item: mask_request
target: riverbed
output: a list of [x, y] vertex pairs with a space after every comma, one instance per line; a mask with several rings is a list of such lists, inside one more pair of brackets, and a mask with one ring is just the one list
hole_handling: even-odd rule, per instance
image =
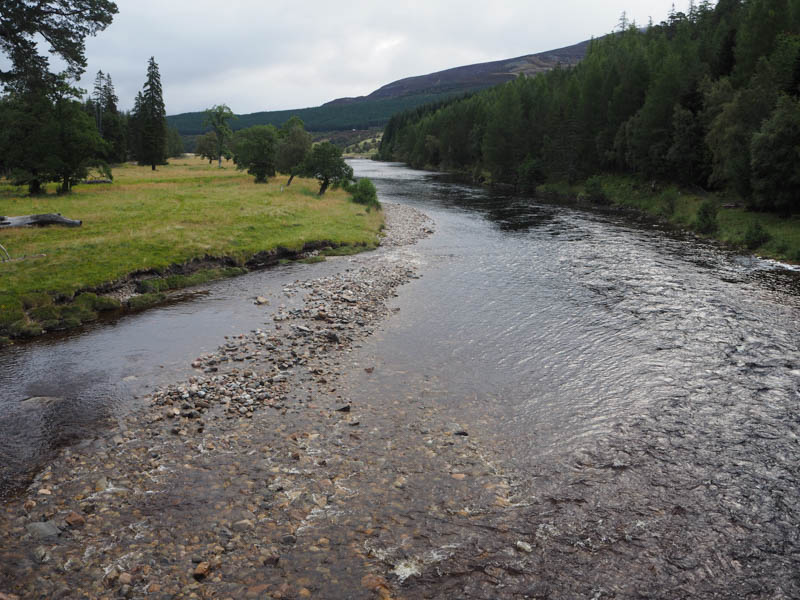
[[[768, 263], [613, 213], [584, 212], [507, 196], [396, 165], [352, 161], [357, 173], [374, 179], [382, 200], [419, 208], [435, 222], [436, 234], [383, 257], [414, 272], [386, 305], [388, 314], [328, 363], [318, 364], [294, 387], [269, 398], [268, 414], [281, 414], [274, 432], [256, 434], [253, 423], [272, 423], [240, 395], [225, 404], [219, 418], [243, 415], [235, 432], [202, 416], [204, 427], [168, 426], [170, 452], [159, 450], [158, 436], [144, 443], [129, 421], [121, 437], [86, 443], [71, 459], [80, 466], [82, 453], [99, 451], [112, 466], [107, 481], [125, 480], [123, 498], [110, 503], [90, 537], [102, 541], [102, 521], [124, 525], [143, 539], [158, 540], [159, 530], [180, 531], [159, 556], [139, 550], [88, 559], [65, 579], [135, 594], [166, 589], [180, 597], [270, 593], [274, 597], [599, 598], [800, 597], [797, 406], [800, 371], [797, 275]], [[284, 315], [314, 332], [320, 320], [305, 312], [303, 281], [340, 275], [358, 264], [332, 262], [211, 286], [201, 296], [118, 323], [101, 326], [50, 350], [35, 345], [16, 351], [25, 356], [62, 356], [53, 363], [71, 373], [68, 357], [74, 353], [77, 372], [99, 372], [67, 396], [101, 418], [78, 424], [75, 437], [90, 439], [112, 415], [135, 414], [154, 383], [181, 379], [197, 356], [213, 350], [227, 334], [230, 360], [257, 360], [259, 334], [235, 337]], [[100, 503], [74, 486], [80, 501], [55, 503], [37, 492], [66, 477], [63, 467], [42, 475], [30, 493], [40, 502], [23, 517], [10, 507], [9, 518], [23, 532], [31, 519], [63, 519], [68, 507], [95, 510]], [[36, 551], [51, 564], [81, 549], [80, 532], [66, 524], [56, 543], [23, 542], [13, 557], [14, 575], [36, 573]], [[129, 471], [144, 458], [152, 477], [172, 471], [174, 494], [159, 491], [149, 503], [138, 498]], [[15, 395], [61, 395], [57, 369], [17, 370], [44, 374], [19, 386]], [[196, 398], [187, 387], [158, 397], [186, 423], [193, 423], [182, 397]], [[79, 355], [68, 344], [82, 345], [116, 367], [97, 368], [100, 359]], [[90, 340], [121, 326], [131, 328], [104, 345]], [[253, 307], [253, 296], [263, 292], [273, 299], [269, 307]], [[209, 576], [193, 577], [195, 566], [208, 562]], [[175, 573], [185, 574], [174, 584], [164, 584]], [[203, 445], [210, 434], [216, 450]]]

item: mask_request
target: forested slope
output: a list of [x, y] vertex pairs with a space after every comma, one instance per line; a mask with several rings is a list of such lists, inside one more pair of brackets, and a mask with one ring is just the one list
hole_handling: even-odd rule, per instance
[[[277, 111], [267, 111], [241, 115], [231, 124], [234, 129], [242, 129], [254, 125], [271, 124], [280, 128], [292, 115], [301, 118], [309, 131], [337, 131], [355, 129], [363, 130], [372, 127], [383, 127], [394, 114], [429, 103], [457, 97], [514, 79], [520, 75], [544, 72], [560, 65], [567, 66], [577, 64], [585, 55], [589, 42], [585, 41], [564, 48], [513, 58], [452, 68], [425, 75], [406, 78], [385, 85], [366, 96], [337, 99], [318, 107]], [[192, 112], [167, 117], [169, 125], [175, 128], [184, 136], [200, 135], [209, 129], [203, 125], [204, 112]]]
[[463, 99], [414, 109], [393, 117], [384, 131], [380, 157], [421, 166], [488, 174], [492, 181], [511, 184], [529, 192], [546, 179], [575, 181], [603, 171], [633, 174], [649, 178], [718, 189], [740, 196], [753, 208], [787, 213], [800, 211], [800, 0], [722, 0], [717, 4], [693, 2], [687, 12], [674, 12], [663, 22], [641, 30], [631, 24], [612, 35], [593, 41], [585, 59], [576, 67], [518, 79]]

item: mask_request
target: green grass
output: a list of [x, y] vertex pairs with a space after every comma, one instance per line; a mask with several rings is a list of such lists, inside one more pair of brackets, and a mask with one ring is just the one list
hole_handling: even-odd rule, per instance
[[138, 284], [138, 291], [145, 293], [160, 292], [171, 290], [179, 289], [204, 283], [211, 281], [243, 274], [247, 272], [247, 268], [237, 267], [232, 267], [228, 268], [214, 268], [201, 270], [188, 275], [177, 274], [143, 280]]
[[[714, 238], [730, 246], [765, 257], [791, 262], [800, 262], [800, 217], [783, 218], [774, 214], [751, 212], [742, 206], [730, 207], [734, 202], [710, 193], [695, 193], [682, 190], [675, 186], [658, 186], [653, 190], [650, 183], [629, 177], [612, 175], [600, 175], [600, 179], [604, 192], [613, 205], [634, 209], [665, 221], [676, 227], [698, 232], [698, 212], [703, 202], [709, 200], [718, 204], [717, 231], [704, 237]], [[543, 197], [582, 200], [584, 192], [583, 185], [557, 182], [542, 185], [537, 190]]]
[[[78, 185], [72, 194], [57, 197], [54, 185], [46, 196], [29, 197], [24, 190], [0, 181], [0, 214], [9, 216], [53, 212], [84, 221], [81, 227], [14, 228], [0, 231], [0, 242], [16, 261], [0, 263], [0, 336], [18, 337], [11, 329], [28, 336], [46, 321], [52, 326], [57, 315], [43, 307], [54, 305], [59, 311], [81, 291], [94, 290], [137, 272], [167, 273], [169, 267], [208, 257], [226, 258], [233, 270], [216, 268], [204, 274], [190, 273], [165, 276], [166, 283], [143, 282], [143, 292], [156, 293], [239, 273], [245, 262], [255, 254], [280, 247], [299, 251], [305, 244], [324, 240], [335, 246], [375, 247], [384, 217], [378, 212], [365, 214], [362, 207], [350, 201], [347, 192], [331, 189], [320, 199], [317, 181], [296, 178], [288, 189], [282, 176], [266, 184], [254, 185], [252, 177], [230, 166], [222, 169], [196, 158], [177, 159], [157, 170], [128, 164], [114, 169], [114, 184]], [[60, 316], [61, 326], [88, 318], [85, 312]], [[89, 306], [87, 310], [95, 312], [100, 308]]]

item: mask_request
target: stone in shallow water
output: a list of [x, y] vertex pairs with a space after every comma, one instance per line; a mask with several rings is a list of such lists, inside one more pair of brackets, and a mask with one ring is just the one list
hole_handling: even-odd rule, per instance
[[53, 523], [48, 521], [49, 522], [40, 522], [30, 523], [25, 526], [27, 530], [34, 538], [41, 539], [55, 537], [61, 534], [61, 530]]

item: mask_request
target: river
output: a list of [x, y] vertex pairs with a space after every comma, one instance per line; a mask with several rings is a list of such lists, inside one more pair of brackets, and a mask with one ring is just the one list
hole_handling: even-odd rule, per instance
[[[423, 277], [406, 286], [392, 305], [398, 311], [358, 353], [375, 371], [351, 373], [348, 388], [371, 398], [401, 392], [410, 401], [434, 405], [515, 471], [527, 500], [520, 514], [530, 536], [550, 536], [558, 553], [589, 545], [607, 569], [604, 579], [637, 581], [644, 595], [654, 568], [682, 583], [673, 597], [693, 596], [718, 585], [718, 578], [742, 587], [744, 596], [798, 597], [800, 421], [797, 416], [800, 382], [800, 280], [794, 271], [614, 213], [585, 211], [508, 196], [403, 166], [352, 160], [357, 175], [373, 178], [382, 201], [406, 203], [423, 210], [435, 220], [437, 233], [411, 249]], [[218, 345], [222, 337], [255, 328], [264, 320], [264, 310], [253, 307], [252, 297], [297, 279], [319, 276], [341, 267], [335, 259], [323, 264], [286, 267], [213, 284], [181, 301], [56, 339], [20, 345], [0, 351], [0, 454], [5, 458], [7, 483], [44, 459], [59, 445], [89, 436], [108, 416], [131, 408], [152, 385], [185, 375], [191, 358]], [[558, 560], [548, 567], [565, 580], [587, 578], [588, 566]], [[61, 400], [22, 401], [31, 396], [58, 396]], [[614, 596], [599, 587], [597, 598]]]

